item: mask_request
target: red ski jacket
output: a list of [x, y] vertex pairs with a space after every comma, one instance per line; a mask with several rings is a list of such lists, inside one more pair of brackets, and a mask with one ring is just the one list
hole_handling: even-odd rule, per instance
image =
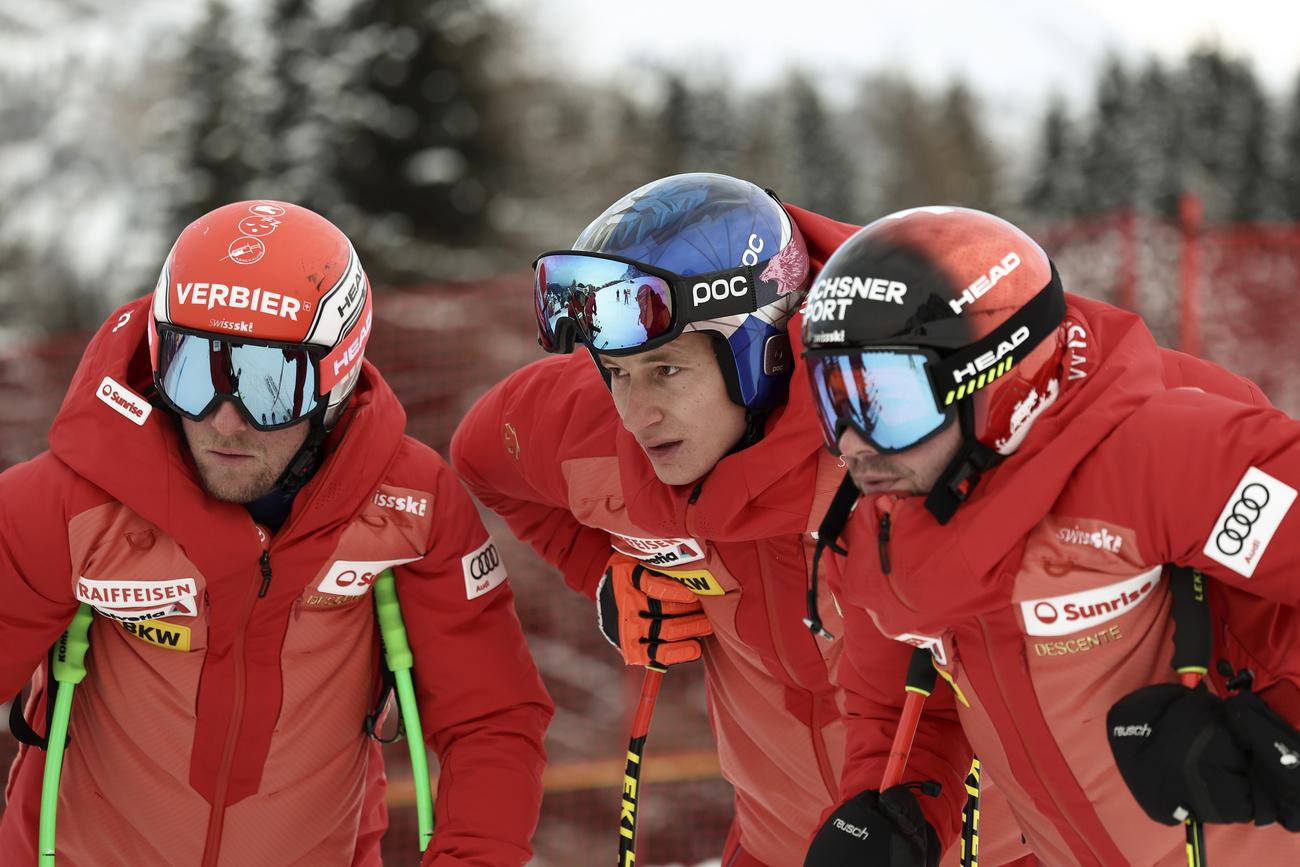
[[[457, 478], [433, 451], [404, 435], [405, 413], [376, 370], [368, 364], [319, 470], [295, 499], [291, 516], [274, 536], [255, 524], [244, 507], [215, 500], [202, 492], [174, 417], [144, 398], [152, 392], [145, 334], [148, 298], [116, 311], [89, 345], [50, 434], [50, 451], [0, 474], [0, 695], [11, 696], [32, 678], [25, 716], [43, 731], [47, 653], [82, 601], [95, 607], [85, 681], [76, 689], [60, 790], [57, 840], [59, 865], [380, 865], [379, 840], [386, 824], [381, 756], [361, 727], [379, 692], [379, 647], [370, 589], [375, 573], [392, 565], [414, 656], [413, 673], [426, 739], [440, 759], [435, 833], [422, 863], [439, 867], [503, 867], [527, 862], [541, 799], [542, 739], [553, 710], [523, 638], [497, 552]], [[10, 771], [0, 832], [0, 863], [34, 863], [44, 752], [24, 746]]]
[[[1291, 508], [1300, 479], [1300, 424], [1271, 408], [1256, 387], [1205, 363], [1159, 349], [1139, 317], [1104, 304], [1070, 296], [1068, 368], [1061, 398], [1038, 418], [1018, 452], [987, 474], [947, 526], [940, 526], [917, 498], [879, 497], [859, 503], [845, 531], [849, 557], [841, 565], [848, 648], [838, 673], [848, 696], [848, 758], [841, 787], [844, 797], [879, 784], [902, 703], [898, 683], [911, 648], [886, 636], [934, 648], [941, 672], [955, 689], [937, 691], [923, 714], [906, 779], [936, 779], [945, 787], [940, 799], [922, 798], [923, 808], [941, 833], [955, 834], [963, 801], [960, 783], [973, 749], [1008, 801], [1038, 858], [1049, 865], [1185, 865], [1183, 830], [1154, 823], [1139, 808], [1114, 767], [1105, 732], [1105, 714], [1115, 701], [1143, 685], [1173, 681], [1170, 599], [1160, 568], [1165, 562], [1193, 566], [1210, 577], [1215, 656], [1252, 669], [1263, 698], [1293, 723], [1300, 722], [1300, 659], [1295, 605], [1300, 601], [1300, 509]], [[1300, 839], [1280, 827], [1206, 826], [1209, 857], [1257, 867], [1300, 863]], [[1250, 485], [1262, 506], [1246, 530], [1231, 521]], [[891, 513], [889, 538], [882, 538], [881, 516]]]
[[[835, 803], [845, 740], [839, 694], [829, 678], [840, 661], [840, 642], [814, 638], [802, 621], [815, 531], [844, 471], [826, 450], [798, 359], [789, 400], [770, 416], [762, 441], [723, 458], [698, 485], [674, 487], [660, 483], [642, 449], [622, 425], [604, 382], [586, 351], [531, 363], [493, 388], [468, 412], [452, 442], [451, 459], [473, 493], [563, 574], [570, 587], [592, 597], [613, 549], [637, 557], [696, 591], [714, 634], [702, 641], [710, 714], [724, 776], [736, 789], [736, 822], [744, 853], [771, 867], [800, 864], [825, 811]], [[816, 268], [855, 228], [791, 207]], [[1009, 823], [990, 820], [984, 850], [994, 859], [998, 825], [1018, 851], [1019, 835]], [[840, 635], [840, 616], [826, 593], [821, 616], [831, 632]], [[798, 316], [789, 329], [797, 341]]]

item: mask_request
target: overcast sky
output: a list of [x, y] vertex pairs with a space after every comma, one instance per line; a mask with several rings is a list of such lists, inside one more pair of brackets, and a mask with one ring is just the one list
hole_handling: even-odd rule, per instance
[[738, 83], [763, 83], [794, 63], [821, 72], [829, 81], [880, 68], [898, 68], [917, 80], [941, 83], [960, 72], [993, 98], [1032, 96], [1058, 90], [1072, 97], [1090, 93], [1095, 66], [1111, 48], [1131, 57], [1155, 55], [1176, 61], [1198, 42], [1212, 41], [1250, 60], [1260, 78], [1275, 95], [1292, 89], [1300, 57], [1300, 6], [1276, 0], [917, 0], [906, 2], [874, 0], [678, 0], [612, 4], [589, 0], [490, 0], [535, 24], [539, 36], [529, 45], [536, 62], [565, 65], [587, 75], [603, 76], [641, 64], [676, 66], [686, 72], [725, 68]]

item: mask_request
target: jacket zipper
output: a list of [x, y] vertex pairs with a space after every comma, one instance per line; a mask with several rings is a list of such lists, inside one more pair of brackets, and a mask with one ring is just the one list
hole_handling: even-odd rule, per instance
[[272, 574], [270, 566], [269, 550], [264, 550], [259, 561], [260, 570], [262, 579], [258, 595], [259, 598], [264, 598], [268, 592], [272, 578]]
[[254, 595], [251, 583], [243, 614], [240, 620], [232, 653], [235, 669], [235, 692], [231, 716], [220, 764], [202, 863], [203, 867], [216, 867], [219, 859], [231, 765], [241, 731], [245, 700], [246, 673], [244, 659], [244, 645], [247, 623], [257, 599], [264, 596], [268, 589], [271, 577], [269, 551], [264, 549], [259, 561], [262, 580], [260, 591]]
[[881, 515], [878, 534], [878, 550], [880, 563], [883, 574], [889, 575], [891, 570], [888, 548], [890, 540], [891, 522], [891, 513], [887, 511]]

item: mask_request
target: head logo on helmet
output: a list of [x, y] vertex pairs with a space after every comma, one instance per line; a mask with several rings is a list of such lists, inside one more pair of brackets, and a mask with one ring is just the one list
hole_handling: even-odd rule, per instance
[[[887, 400], [899, 401], [898, 388], [912, 396], [911, 409], [924, 417], [919, 423], [895, 412], [891, 430], [901, 451], [960, 419], [965, 446], [954, 461], [974, 461], [980, 467], [1018, 448], [1036, 417], [1059, 395], [1065, 299], [1055, 270], [1043, 249], [1019, 228], [991, 214], [962, 208], [938, 207], [906, 210], [875, 221], [845, 242], [828, 261], [810, 293], [803, 337], [811, 356], [855, 357], [844, 369], [870, 373], [858, 388], [875, 415], [859, 415], [855, 425], [876, 424]], [[828, 433], [837, 436], [851, 415], [829, 395], [843, 390], [838, 379], [819, 385], [826, 396], [819, 407]], [[828, 378], [834, 365], [821, 364]]]
[[[700, 330], [710, 335], [732, 402], [751, 410], [765, 411], [781, 399], [792, 368], [785, 327], [802, 302], [810, 266], [802, 236], [776, 197], [747, 181], [717, 174], [695, 173], [668, 177], [647, 184], [614, 203], [579, 235], [573, 250], [614, 256], [688, 279], [687, 296], [677, 299], [678, 308], [692, 313], [677, 333]], [[646, 307], [657, 302], [653, 293], [645, 292]]]
[[316, 213], [292, 204], [268, 201], [246, 201], [223, 206], [194, 221], [180, 234], [164, 264], [154, 294], [151, 315], [151, 354], [156, 378], [159, 372], [159, 331], [206, 336], [233, 346], [299, 347], [316, 360], [313, 384], [326, 428], [335, 423], [356, 383], [372, 323], [372, 302], [369, 284], [352, 244], [340, 230]]

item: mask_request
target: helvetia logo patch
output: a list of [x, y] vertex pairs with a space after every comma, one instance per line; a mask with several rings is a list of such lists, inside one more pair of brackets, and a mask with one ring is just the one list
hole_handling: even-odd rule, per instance
[[1242, 477], [1220, 514], [1203, 549], [1203, 554], [1246, 578], [1251, 578], [1271, 539], [1296, 499], [1296, 489], [1252, 466]]
[[493, 541], [490, 537], [485, 543], [462, 558], [462, 563], [466, 587], [467, 599], [473, 599], [483, 595], [504, 582], [508, 574]]

